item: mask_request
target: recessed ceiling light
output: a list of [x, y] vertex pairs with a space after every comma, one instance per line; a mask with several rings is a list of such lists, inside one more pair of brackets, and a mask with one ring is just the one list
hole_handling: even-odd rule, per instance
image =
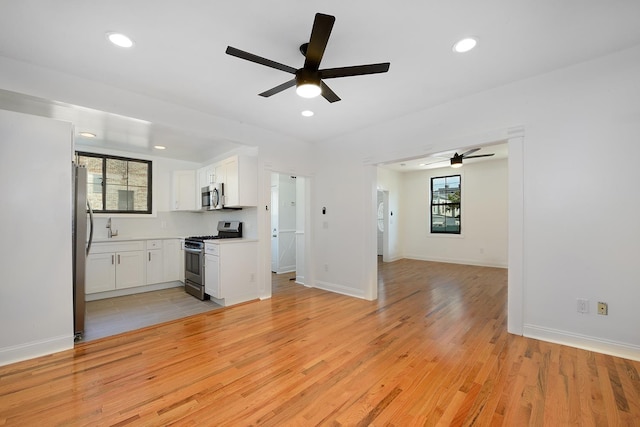
[[460, 40], [454, 44], [453, 49], [454, 52], [460, 53], [464, 53], [469, 51], [473, 49], [477, 44], [477, 39], [472, 37], [468, 37]]
[[301, 115], [305, 117], [310, 117], [314, 115], [314, 112], [309, 110], [305, 110], [301, 112]]
[[152, 148], [159, 150], [165, 150], [166, 148], [165, 146], [159, 145], [154, 145], [154, 147]]
[[90, 138], [95, 138], [96, 136], [96, 134], [89, 132], [79, 132], [79, 135], [83, 137]]
[[127, 48], [128, 48], [132, 47], [134, 43], [133, 42], [129, 37], [123, 34], [119, 33], [107, 33], [107, 37], [111, 43], [112, 43], [120, 47]]

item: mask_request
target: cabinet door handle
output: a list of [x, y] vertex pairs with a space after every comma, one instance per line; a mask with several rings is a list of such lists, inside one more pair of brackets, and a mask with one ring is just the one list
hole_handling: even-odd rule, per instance
[[148, 259], [150, 263], [151, 260], [151, 252], [148, 253]]
[[112, 266], [115, 262], [115, 255], [113, 255], [111, 256]]
[[120, 254], [118, 254], [118, 264], [122, 263], [120, 261]]

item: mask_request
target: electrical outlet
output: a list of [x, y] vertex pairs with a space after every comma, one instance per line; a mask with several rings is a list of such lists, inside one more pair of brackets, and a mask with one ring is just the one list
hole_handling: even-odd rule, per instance
[[587, 299], [579, 298], [577, 300], [577, 312], [580, 313], [588, 313], [588, 301]]
[[598, 314], [603, 315], [608, 315], [608, 304], [605, 302], [598, 302]]

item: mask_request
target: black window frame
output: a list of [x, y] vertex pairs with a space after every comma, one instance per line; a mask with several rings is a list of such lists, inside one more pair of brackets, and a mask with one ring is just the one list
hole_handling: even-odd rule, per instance
[[[439, 234], [460, 235], [462, 232], [462, 212], [461, 208], [462, 194], [462, 178], [460, 174], [451, 175], [431, 177], [430, 186], [430, 212], [429, 216], [430, 222], [430, 232], [433, 234]], [[445, 179], [445, 189], [446, 187], [446, 180], [449, 178], [457, 178], [459, 183], [458, 192], [458, 202], [453, 202], [449, 201], [445, 202], [435, 202], [436, 198], [434, 195], [434, 181]], [[444, 208], [445, 210], [449, 209], [454, 213], [457, 206], [458, 212], [458, 216], [452, 215], [451, 218], [458, 218], [457, 230], [447, 230], [446, 217], [445, 215], [444, 226], [440, 227], [434, 227], [434, 207], [439, 209]], [[442, 197], [437, 197], [437, 200], [442, 200]]]
[[106, 179], [107, 169], [106, 165], [107, 159], [131, 162], [143, 163], [147, 165], [147, 182], [146, 186], [147, 192], [147, 205], [146, 210], [120, 210], [98, 209], [93, 209], [93, 212], [97, 214], [124, 214], [145, 215], [152, 214], [152, 192], [152, 160], [147, 160], [127, 157], [87, 152], [76, 151], [76, 162], [80, 156], [87, 157], [97, 158], [102, 160], [102, 177], [101, 181], [102, 191], [102, 206], [106, 208], [107, 204], [106, 196], [107, 192]]

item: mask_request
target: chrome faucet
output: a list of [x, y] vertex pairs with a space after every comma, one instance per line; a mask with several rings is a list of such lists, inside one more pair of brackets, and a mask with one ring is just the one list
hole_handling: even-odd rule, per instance
[[118, 230], [112, 230], [112, 224], [111, 217], [109, 217], [107, 222], [106, 227], [108, 230], [108, 238], [110, 238], [114, 237], [118, 235]]

